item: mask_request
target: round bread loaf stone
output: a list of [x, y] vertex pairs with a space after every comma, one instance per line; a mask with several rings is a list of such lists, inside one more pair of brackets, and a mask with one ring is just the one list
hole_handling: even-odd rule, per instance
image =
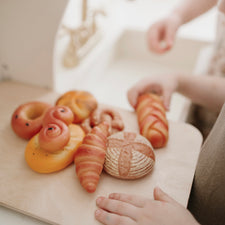
[[155, 156], [152, 145], [150, 143], [146, 138], [139, 134], [131, 132], [123, 132], [123, 131], [114, 134], [108, 137], [106, 156], [104, 166], [104, 170], [109, 174], [115, 177], [123, 179], [136, 179], [144, 176], [152, 171], [155, 161]]

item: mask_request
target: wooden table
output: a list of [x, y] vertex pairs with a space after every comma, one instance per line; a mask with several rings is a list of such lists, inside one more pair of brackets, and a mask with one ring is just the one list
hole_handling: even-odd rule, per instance
[[[152, 173], [138, 180], [122, 180], [114, 178], [103, 172], [101, 176], [99, 184], [95, 193], [91, 194], [87, 193], [81, 186], [76, 176], [74, 164], [59, 172], [51, 174], [39, 174], [31, 170], [27, 165], [24, 158], [24, 152], [27, 142], [21, 139], [15, 135], [11, 128], [10, 123], [12, 113], [20, 104], [31, 101], [38, 100], [54, 104], [59, 94], [45, 89], [12, 82], [2, 82], [0, 85], [0, 103], [1, 107], [0, 120], [0, 204], [6, 207], [53, 224], [74, 225], [90, 225], [99, 224], [94, 218], [94, 212], [96, 208], [95, 201], [96, 197], [100, 195], [106, 196], [112, 192], [124, 192], [132, 194], [138, 194], [152, 199], [153, 188], [156, 186], [160, 187], [184, 206], [186, 206], [190, 192], [195, 169], [202, 141], [202, 137], [199, 131], [192, 126], [184, 123], [179, 123], [169, 122], [169, 141], [166, 147], [155, 151], [156, 159], [156, 163]], [[138, 127], [135, 113], [127, 111], [117, 108], [121, 115], [125, 123], [125, 130], [130, 131], [138, 132]]]

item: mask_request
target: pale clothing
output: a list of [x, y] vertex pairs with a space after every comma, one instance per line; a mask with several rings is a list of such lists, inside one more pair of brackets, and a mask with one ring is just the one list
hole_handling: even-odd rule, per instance
[[[225, 77], [225, 0], [221, 0], [218, 4], [218, 16], [217, 23], [216, 38], [213, 47], [213, 51], [206, 73], [211, 76], [220, 76]], [[211, 130], [219, 114], [209, 110], [205, 107], [198, 106], [193, 104], [192, 109], [192, 116], [190, 120], [188, 121], [199, 129], [203, 135], [204, 139], [205, 139]]]

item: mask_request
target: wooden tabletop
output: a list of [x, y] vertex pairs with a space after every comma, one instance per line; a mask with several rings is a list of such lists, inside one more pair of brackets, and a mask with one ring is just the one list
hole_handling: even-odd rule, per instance
[[[132, 194], [136, 194], [151, 198], [153, 193], [153, 189], [156, 185], [160, 187], [184, 206], [186, 206], [190, 192], [196, 165], [202, 141], [202, 137], [199, 131], [189, 124], [181, 123], [169, 122], [169, 140], [166, 147], [155, 151], [156, 159], [155, 167], [151, 173], [141, 179], [135, 180], [122, 180], [114, 178], [103, 172], [101, 176], [99, 184], [95, 193], [91, 194], [87, 193], [81, 186], [76, 176], [74, 164], [59, 172], [48, 174], [39, 174], [31, 170], [27, 165], [24, 158], [24, 152], [27, 142], [21, 139], [15, 135], [11, 128], [10, 123], [12, 113], [20, 104], [31, 101], [38, 100], [54, 104], [59, 95], [58, 93], [45, 89], [13, 82], [1, 82], [0, 85], [0, 157], [0, 204], [9, 208], [53, 224], [78, 225], [100, 224], [94, 218], [94, 212], [96, 208], [95, 201], [96, 197], [100, 195], [106, 196], [112, 192], [124, 192]], [[125, 130], [129, 131], [138, 132], [138, 127], [135, 113], [118, 108], [115, 108], [120, 112], [125, 124]]]

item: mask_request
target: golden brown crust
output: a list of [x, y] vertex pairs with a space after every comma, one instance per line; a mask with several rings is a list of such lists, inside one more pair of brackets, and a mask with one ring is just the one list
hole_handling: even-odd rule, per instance
[[168, 139], [168, 122], [166, 116], [166, 111], [164, 107], [163, 103], [159, 96], [158, 96], [154, 94], [149, 93], [141, 95], [138, 99], [138, 102], [136, 107], [136, 111], [140, 130], [140, 134], [141, 134], [149, 140], [154, 148], [161, 148], [165, 146], [166, 146]]
[[80, 123], [90, 115], [92, 111], [96, 109], [98, 104], [97, 105], [97, 101], [94, 96], [90, 93], [86, 91], [69, 91], [64, 94], [56, 101], [56, 105], [62, 105], [67, 106], [71, 109], [74, 114], [74, 123]]
[[115, 134], [108, 137], [108, 140], [106, 153], [106, 157], [104, 165], [104, 170], [111, 175], [118, 178], [125, 179], [136, 179], [146, 175], [153, 169], [154, 164], [155, 160], [155, 156], [151, 145], [147, 139], [140, 135], [132, 132], [119, 132]]
[[61, 170], [65, 168], [73, 162], [75, 152], [81, 144], [85, 135], [83, 130], [77, 125], [71, 124], [70, 126], [69, 124], [70, 135], [70, 139], [66, 146], [62, 149], [56, 152], [52, 153], [49, 152], [41, 148], [39, 142], [39, 137], [38, 139], [39, 134], [35, 135], [28, 143], [26, 147], [25, 154], [25, 159], [30, 168], [39, 173], [50, 173], [55, 172]]
[[51, 107], [51, 105], [43, 102], [33, 101], [34, 102], [30, 102], [20, 105], [14, 112], [11, 119], [11, 126], [15, 133], [22, 138], [27, 139], [29, 139], [39, 132], [42, 127], [42, 123], [44, 116], [44, 115], [47, 110], [47, 109]]
[[75, 155], [74, 160], [76, 167], [76, 171], [77, 177], [78, 177], [81, 184], [87, 192], [91, 193], [95, 192], [96, 189], [100, 178], [100, 175], [102, 171], [105, 158], [106, 145], [108, 133], [108, 124], [104, 123], [101, 123], [93, 128], [90, 133], [87, 134], [84, 139], [82, 144], [78, 149]]
[[105, 122], [109, 124], [109, 133], [110, 135], [117, 132], [122, 131], [124, 128], [124, 124], [122, 118], [119, 113], [115, 110], [111, 108], [107, 107], [98, 107], [98, 108], [94, 110], [91, 114], [89, 118], [85, 119], [81, 124], [81, 127], [84, 129], [85, 133], [89, 133], [92, 129], [94, 127], [99, 124], [103, 122]]

